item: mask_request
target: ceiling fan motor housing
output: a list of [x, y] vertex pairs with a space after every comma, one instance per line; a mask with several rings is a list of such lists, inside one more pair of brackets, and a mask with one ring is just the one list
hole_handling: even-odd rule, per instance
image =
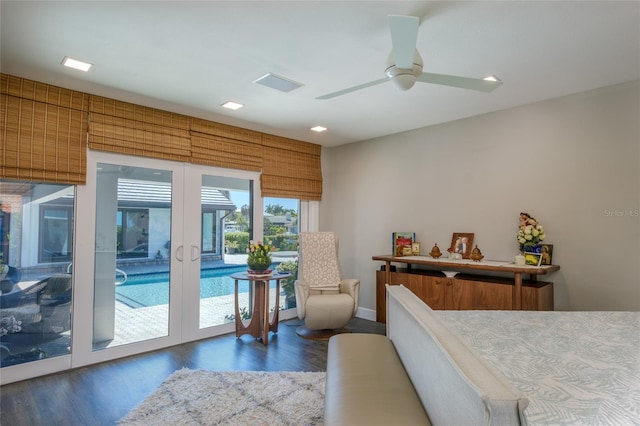
[[392, 52], [389, 56], [385, 73], [391, 80], [394, 85], [399, 89], [404, 91], [412, 88], [415, 83], [417, 78], [422, 74], [423, 66], [423, 61], [417, 50], [415, 50], [412, 69], [400, 68], [396, 68], [395, 59]]

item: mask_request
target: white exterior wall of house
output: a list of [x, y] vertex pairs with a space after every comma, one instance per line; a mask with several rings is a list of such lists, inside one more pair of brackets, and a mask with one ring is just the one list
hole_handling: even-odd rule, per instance
[[375, 271], [381, 264], [371, 260], [372, 255], [389, 254], [391, 233], [395, 231], [415, 231], [425, 254], [435, 244], [448, 248], [453, 232], [475, 232], [475, 241], [487, 259], [510, 260], [519, 252], [516, 237], [519, 213], [524, 210], [537, 218], [547, 230], [547, 243], [554, 244], [553, 263], [562, 266], [560, 271], [540, 279], [554, 282], [556, 310], [640, 310], [640, 125], [640, 83], [635, 81], [379, 138], [323, 150], [323, 198], [320, 209], [320, 230], [334, 230], [340, 237], [340, 256], [344, 276], [361, 278], [360, 307], [368, 319], [375, 315]]
[[148, 258], [155, 259], [157, 253], [159, 250], [163, 258], [167, 258], [167, 250], [165, 247], [166, 242], [170, 239], [171, 210], [168, 208], [149, 208], [149, 229], [148, 252]]
[[[21, 206], [12, 206], [12, 211], [22, 211], [21, 215], [14, 215], [11, 220], [12, 238], [20, 243], [14, 243], [14, 248], [20, 247], [19, 261], [16, 257], [18, 256], [17, 250], [10, 250], [10, 255], [9, 264], [14, 265], [18, 265], [22, 268], [34, 266], [40, 264], [38, 257], [39, 251], [39, 239], [41, 222], [40, 219], [40, 211], [42, 204], [52, 200], [56, 200], [60, 198], [74, 194], [74, 186], [67, 186], [65, 188], [33, 201], [27, 202]], [[66, 252], [69, 247], [69, 241], [63, 241], [63, 245], [62, 249]]]

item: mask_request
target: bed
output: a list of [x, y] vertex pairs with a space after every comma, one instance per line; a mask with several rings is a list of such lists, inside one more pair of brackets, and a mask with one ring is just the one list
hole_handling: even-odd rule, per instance
[[528, 399], [529, 403], [523, 411], [523, 423], [530, 425], [640, 425], [640, 312], [557, 312], [507, 311], [432, 311], [453, 334], [457, 335], [468, 348], [485, 363], [502, 373], [515, 390]]

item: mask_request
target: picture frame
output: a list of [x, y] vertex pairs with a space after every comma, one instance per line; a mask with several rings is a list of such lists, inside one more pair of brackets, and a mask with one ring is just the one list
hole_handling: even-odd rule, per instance
[[541, 244], [541, 250], [542, 258], [541, 265], [552, 265], [553, 253], [553, 244]]
[[412, 256], [412, 245], [415, 240], [415, 232], [392, 232], [392, 256]]
[[420, 242], [413, 242], [411, 247], [413, 256], [420, 256], [421, 246]]
[[542, 261], [542, 253], [526, 252], [524, 253], [525, 261], [525, 265], [532, 266], [540, 266]]
[[473, 247], [474, 233], [464, 233], [454, 232], [452, 236], [451, 246], [449, 250], [455, 253], [461, 254], [463, 259], [469, 259]]

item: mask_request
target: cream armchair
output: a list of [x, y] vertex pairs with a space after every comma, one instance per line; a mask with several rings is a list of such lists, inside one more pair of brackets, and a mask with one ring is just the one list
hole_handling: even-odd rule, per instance
[[341, 273], [338, 260], [338, 238], [333, 232], [306, 232], [299, 235], [299, 254], [298, 279], [295, 283], [295, 292], [298, 318], [304, 319], [305, 324], [297, 329], [297, 333], [302, 337], [313, 338], [325, 338], [343, 331], [347, 323], [356, 313], [358, 306], [359, 279], [343, 279]]

